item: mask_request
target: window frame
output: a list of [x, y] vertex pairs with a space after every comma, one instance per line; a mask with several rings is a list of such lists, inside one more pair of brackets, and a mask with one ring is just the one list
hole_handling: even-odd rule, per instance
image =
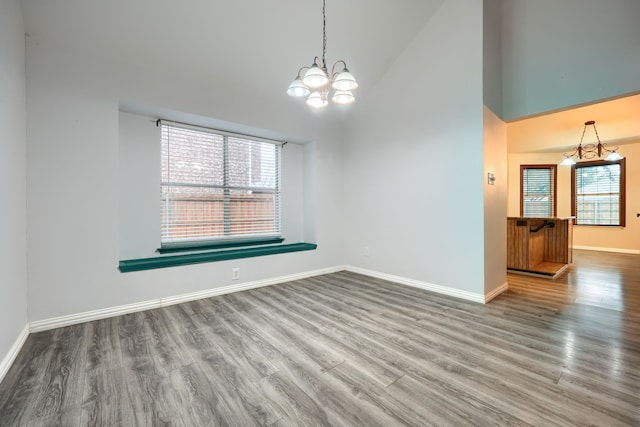
[[[225, 235], [220, 237], [211, 236], [200, 238], [183, 238], [172, 241], [167, 241], [160, 235], [160, 247], [156, 250], [162, 254], [176, 252], [197, 250], [228, 249], [244, 246], [260, 246], [278, 244], [283, 243], [282, 230], [281, 170], [282, 164], [281, 151], [286, 142], [271, 139], [179, 122], [159, 119], [156, 123], [160, 130], [160, 144], [163, 144], [162, 127], [165, 126], [222, 137], [223, 145], [223, 158], [224, 182], [222, 186], [212, 184], [212, 188], [219, 187], [223, 188], [225, 210], [224, 221]], [[266, 191], [274, 194], [274, 224], [276, 229], [273, 233], [255, 234], [226, 234], [228, 227], [227, 220], [231, 219], [228, 215], [227, 210], [231, 191], [239, 188], [229, 184], [227, 174], [229, 170], [229, 138], [245, 140], [255, 143], [267, 143], [276, 146], [274, 169], [275, 184], [273, 188]], [[176, 183], [164, 182], [162, 176], [162, 167], [161, 165], [160, 188], [160, 203], [163, 204], [162, 187], [168, 184], [176, 186]], [[162, 215], [162, 206], [160, 215]]]
[[[571, 180], [571, 215], [575, 217], [574, 224], [580, 226], [609, 227], [626, 227], [626, 167], [625, 158], [614, 161], [600, 160], [585, 162], [580, 162], [572, 165]], [[619, 206], [619, 224], [579, 224], [578, 219], [576, 201], [576, 180], [577, 182], [576, 170], [584, 168], [612, 165], [616, 164], [620, 165], [620, 186], [619, 193], [620, 197]]]
[[556, 217], [557, 213], [557, 164], [526, 164], [524, 165], [520, 165], [520, 216], [525, 218], [524, 211], [524, 175], [526, 169], [548, 169], [552, 171], [553, 180], [552, 191], [551, 198], [552, 196], [552, 211], [550, 217]]

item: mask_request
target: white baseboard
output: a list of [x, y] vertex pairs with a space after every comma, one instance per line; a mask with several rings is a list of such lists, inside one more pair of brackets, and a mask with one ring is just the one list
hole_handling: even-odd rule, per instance
[[31, 322], [29, 326], [30, 332], [38, 332], [87, 322], [151, 309], [158, 308], [215, 296], [262, 287], [336, 272], [344, 270], [344, 266], [338, 266], [329, 268], [316, 270], [268, 279], [229, 285], [211, 289], [180, 295], [102, 309]]
[[499, 295], [508, 290], [508, 285], [507, 281], [487, 294], [485, 294], [484, 301], [484, 303], [488, 303]]
[[439, 285], [433, 284], [399, 276], [392, 275], [375, 271], [352, 266], [346, 266], [345, 270], [352, 272], [401, 284], [433, 292], [484, 304], [486, 302], [485, 295], [479, 294]]
[[20, 333], [16, 340], [5, 357], [0, 363], [0, 384], [12, 365], [25, 342], [30, 332], [29, 325], [27, 324]]
[[467, 300], [480, 303], [486, 303], [507, 289], [506, 283], [486, 295], [478, 294], [398, 276], [396, 276], [351, 266], [336, 266], [333, 267], [273, 278], [224, 286], [196, 292], [135, 303], [47, 319], [30, 322], [29, 331], [34, 333], [111, 317], [163, 307], [215, 296], [283, 283], [346, 270], [389, 281]]
[[582, 250], [594, 251], [609, 252], [617, 253], [632, 254], [640, 254], [640, 250], [628, 249], [617, 248], [599, 247], [587, 246], [573, 245], [573, 249]]

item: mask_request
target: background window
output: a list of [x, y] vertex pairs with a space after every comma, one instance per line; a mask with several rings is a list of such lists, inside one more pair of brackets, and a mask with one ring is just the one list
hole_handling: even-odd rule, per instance
[[556, 165], [521, 165], [521, 216], [526, 217], [552, 217], [556, 216], [556, 175], [557, 177]]
[[575, 224], [580, 225], [602, 225], [625, 226], [625, 163], [623, 159], [618, 161], [601, 161], [578, 163], [573, 166], [572, 181], [572, 215], [576, 217]]
[[280, 237], [280, 190], [279, 177], [281, 144], [196, 128], [178, 126], [161, 122], [161, 242], [163, 246], [183, 243]]

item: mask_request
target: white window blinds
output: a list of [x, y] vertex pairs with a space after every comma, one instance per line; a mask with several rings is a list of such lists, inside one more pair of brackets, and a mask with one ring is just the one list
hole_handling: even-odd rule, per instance
[[555, 165], [523, 165], [521, 168], [521, 213], [523, 217], [551, 217], [555, 216], [556, 169]]
[[576, 224], [583, 225], [623, 225], [621, 218], [622, 206], [621, 163], [611, 163], [592, 165], [586, 163], [575, 165], [574, 173], [575, 191], [574, 204], [574, 210], [576, 218]]
[[161, 137], [161, 242], [163, 246], [176, 244], [239, 240], [280, 236], [280, 144], [227, 133], [160, 122]]

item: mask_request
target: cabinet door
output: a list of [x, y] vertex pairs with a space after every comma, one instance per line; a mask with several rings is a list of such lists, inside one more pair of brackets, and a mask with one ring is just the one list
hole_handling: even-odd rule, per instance
[[507, 268], [511, 269], [526, 270], [529, 266], [529, 231], [528, 220], [508, 219], [507, 224]]
[[572, 226], [572, 220], [555, 220], [555, 227], [545, 229], [545, 260], [551, 262], [567, 264], [571, 262], [571, 248]]

